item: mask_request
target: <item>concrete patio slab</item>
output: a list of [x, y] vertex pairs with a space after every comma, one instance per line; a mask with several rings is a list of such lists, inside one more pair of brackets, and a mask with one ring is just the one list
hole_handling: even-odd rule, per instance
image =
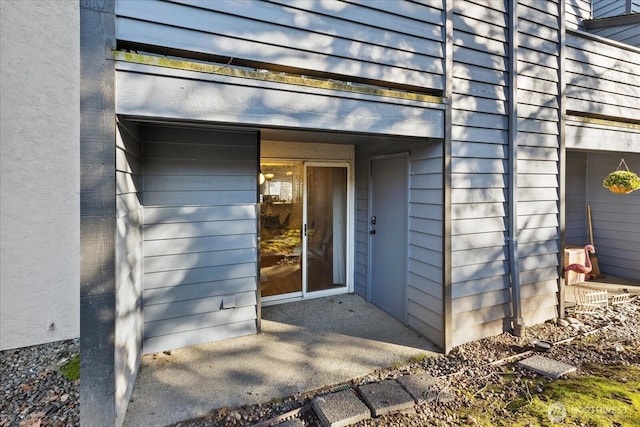
[[262, 403], [331, 385], [336, 385], [423, 354], [436, 356], [434, 345], [381, 310], [355, 295], [335, 296], [262, 308], [262, 333], [189, 347], [143, 356], [140, 369], [124, 423], [125, 427], [161, 426], [200, 416], [222, 407], [232, 407]]
[[348, 389], [343, 391], [316, 397], [313, 401], [313, 407], [325, 427], [341, 427], [353, 424], [371, 417], [371, 413], [369, 409], [356, 395], [352, 389]]
[[374, 417], [375, 417], [413, 407], [414, 403], [413, 399], [402, 387], [399, 383], [394, 380], [387, 380], [379, 382], [363, 385], [359, 387], [360, 394], [363, 398], [371, 410]]
[[519, 362], [519, 365], [523, 367], [531, 370], [547, 377], [557, 379], [566, 374], [576, 371], [576, 367], [542, 356], [536, 355]]

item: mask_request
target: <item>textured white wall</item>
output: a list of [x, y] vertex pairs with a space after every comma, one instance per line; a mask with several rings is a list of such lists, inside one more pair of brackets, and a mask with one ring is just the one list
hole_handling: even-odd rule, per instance
[[75, 0], [52, 1], [46, 0], [1, 0], [0, 5], [0, 310], [0, 349], [20, 347], [79, 336], [79, 185], [80, 181], [79, 138], [79, 2]]

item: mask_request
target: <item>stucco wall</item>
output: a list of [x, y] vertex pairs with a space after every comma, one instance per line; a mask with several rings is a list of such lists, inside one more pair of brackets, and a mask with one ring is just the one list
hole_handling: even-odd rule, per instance
[[77, 337], [79, 333], [79, 110], [79, 4], [78, 0], [42, 1], [1, 0], [0, 8], [0, 150], [0, 350]]

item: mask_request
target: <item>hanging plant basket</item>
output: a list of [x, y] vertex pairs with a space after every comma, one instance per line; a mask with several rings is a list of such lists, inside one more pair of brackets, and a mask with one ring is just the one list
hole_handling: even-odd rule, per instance
[[617, 169], [609, 174], [603, 181], [603, 186], [607, 188], [612, 192], [619, 194], [628, 194], [635, 190], [640, 189], [640, 177], [633, 172], [629, 171], [625, 161], [622, 159]]

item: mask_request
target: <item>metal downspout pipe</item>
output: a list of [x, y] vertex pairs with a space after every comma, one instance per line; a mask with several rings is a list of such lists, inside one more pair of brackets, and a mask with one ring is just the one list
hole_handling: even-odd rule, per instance
[[509, 209], [508, 214], [509, 222], [508, 231], [509, 261], [512, 311], [512, 333], [517, 336], [522, 336], [524, 332], [524, 321], [522, 315], [522, 306], [519, 271], [518, 236], [517, 198], [518, 172], [517, 166], [518, 150], [517, 136], [518, 132], [517, 97], [517, 81], [518, 73], [517, 69], [518, 37], [518, 15], [517, 10], [518, 0], [510, 0], [509, 19], [510, 36], [509, 45], [509, 108], [508, 157], [509, 169], [508, 175], [509, 203]]

